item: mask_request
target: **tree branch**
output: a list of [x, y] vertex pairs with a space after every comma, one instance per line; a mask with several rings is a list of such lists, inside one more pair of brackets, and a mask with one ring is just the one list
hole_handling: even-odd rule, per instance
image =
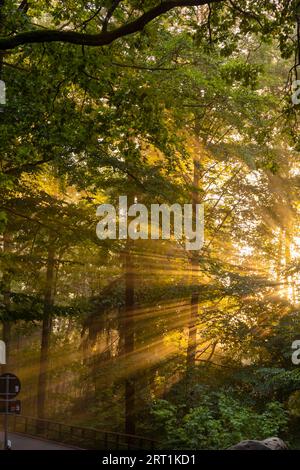
[[111, 31], [103, 31], [97, 34], [89, 34], [73, 31], [51, 30], [53, 29], [43, 30], [37, 30], [19, 33], [9, 37], [0, 38], [0, 51], [11, 50], [21, 45], [37, 43], [61, 42], [78, 45], [92, 46], [94, 47], [107, 45], [120, 38], [125, 36], [130, 35], [142, 30], [149, 23], [161, 15], [177, 7], [198, 6], [208, 4], [224, 2], [224, 0], [167, 0], [160, 3], [133, 21]]
[[229, 2], [233, 8], [233, 9], [237, 10], [237, 11], [245, 16], [250, 18], [253, 19], [258, 22], [261, 27], [263, 26], [258, 15], [255, 14], [251, 12], [247, 11], [243, 9], [238, 5], [231, 0], [229, 0]]
[[[80, 27], [84, 27], [90, 22], [101, 12], [102, 6], [100, 6], [92, 15], [92, 16], [83, 22], [80, 26]], [[70, 24], [70, 20], [67, 24], [68, 25]]]
[[25, 13], [27, 13], [28, 9], [29, 9], [29, 5], [28, 0], [23, 0], [19, 6], [18, 8], [20, 12], [21, 11]]
[[108, 9], [107, 14], [104, 20], [103, 25], [102, 31], [105, 32], [107, 31], [108, 25], [109, 22], [114, 12], [118, 6], [121, 1], [122, 0], [114, 0], [110, 8]]
[[39, 166], [49, 162], [53, 160], [52, 156], [51, 158], [39, 160], [31, 163], [27, 163], [22, 165], [19, 167], [14, 167], [3, 171], [3, 174], [11, 176], [17, 176], [26, 171], [27, 172], [33, 171], [35, 168]]

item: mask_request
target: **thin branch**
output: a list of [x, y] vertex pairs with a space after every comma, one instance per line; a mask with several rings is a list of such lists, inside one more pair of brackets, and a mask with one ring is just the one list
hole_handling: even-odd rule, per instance
[[208, 19], [208, 24], [207, 22], [208, 26], [209, 36], [209, 42], [211, 46], [212, 44], [212, 32], [211, 23], [212, 9], [210, 3], [208, 6], [209, 10]]
[[116, 62], [111, 62], [111, 65], [114, 66], [125, 68], [129, 68], [138, 70], [157, 71], [174, 71], [178, 69], [178, 67], [159, 67], [161, 66], [153, 67], [144, 66], [132, 64], [124, 64]]
[[258, 15], [257, 15], [253, 13], [242, 9], [239, 5], [235, 4], [232, 0], [229, 0], [229, 2], [233, 8], [234, 9], [238, 11], [240, 13], [247, 17], [247, 16], [252, 19], [253, 19], [258, 22], [258, 23], [262, 28], [263, 26]]
[[102, 6], [100, 6], [93, 14], [92, 16], [83, 22], [80, 26], [80, 27], [84, 27], [90, 22], [101, 12]]
[[11, 67], [11, 68], [24, 72], [30, 73], [31, 71], [32, 70], [26, 69], [24, 68], [14, 64], [4, 61], [3, 62], [2, 61], [3, 65], [4, 66]]
[[35, 169], [37, 166], [42, 165], [49, 162], [53, 160], [52, 156], [51, 158], [39, 160], [35, 162], [31, 163], [27, 163], [19, 167], [11, 168], [7, 170], [5, 170], [2, 172], [6, 175], [17, 176], [21, 174], [21, 173], [25, 171], [28, 172]]
[[103, 22], [103, 26], [102, 31], [105, 32], [107, 31], [108, 25], [108, 24], [110, 20], [113, 15], [114, 12], [122, 0], [114, 0], [112, 4], [110, 8], [109, 8], [106, 16]]
[[22, 0], [21, 4], [19, 5], [18, 10], [23, 12], [26, 13], [27, 13], [28, 9], [29, 9], [29, 5], [28, 0]]

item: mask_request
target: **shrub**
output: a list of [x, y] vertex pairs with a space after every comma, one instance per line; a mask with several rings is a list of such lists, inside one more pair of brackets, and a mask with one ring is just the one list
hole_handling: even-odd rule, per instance
[[205, 397], [200, 405], [184, 412], [185, 406], [176, 406], [165, 400], [157, 400], [153, 405], [152, 410], [156, 431], [162, 436], [163, 447], [179, 449], [223, 449], [244, 439], [263, 439], [280, 433], [286, 426], [288, 419], [287, 414], [281, 404], [275, 401], [267, 404], [263, 412], [259, 412], [236, 399], [223, 393], [220, 393]]

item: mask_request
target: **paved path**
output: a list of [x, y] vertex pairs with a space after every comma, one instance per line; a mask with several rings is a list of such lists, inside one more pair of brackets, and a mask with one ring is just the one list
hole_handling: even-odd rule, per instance
[[[75, 450], [70, 446], [66, 446], [50, 441], [40, 439], [36, 438], [31, 438], [20, 434], [10, 433], [8, 437], [12, 444], [12, 450]], [[0, 432], [0, 438], [1, 444], [3, 441], [3, 432]]]

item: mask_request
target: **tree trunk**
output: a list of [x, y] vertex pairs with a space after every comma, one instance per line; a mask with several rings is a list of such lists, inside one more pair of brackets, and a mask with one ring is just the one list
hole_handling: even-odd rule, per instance
[[[195, 365], [196, 360], [197, 340], [197, 329], [198, 311], [199, 295], [197, 285], [199, 273], [199, 252], [193, 253], [191, 260], [191, 279], [192, 289], [196, 289], [192, 293], [190, 307], [190, 318], [188, 328], [188, 336], [187, 357], [186, 370], [188, 376]], [[199, 156], [200, 150], [196, 132], [194, 164], [193, 181], [192, 201], [193, 209], [193, 219], [195, 222], [196, 214], [196, 209], [199, 199], [198, 188], [199, 190]]]
[[52, 328], [52, 311], [54, 300], [55, 269], [55, 253], [54, 246], [50, 246], [48, 253], [46, 276], [46, 281], [44, 299], [44, 306], [42, 328], [42, 330], [40, 364], [40, 370], [38, 384], [37, 413], [39, 418], [45, 418], [45, 412], [46, 396], [48, 377], [49, 353], [51, 332]]
[[[291, 240], [290, 233], [292, 233], [292, 230], [289, 231], [287, 228], [285, 232], [284, 247], [285, 265], [285, 269], [289, 269], [292, 258], [291, 255]], [[290, 275], [286, 274], [285, 277], [285, 283], [287, 295], [288, 300], [294, 304], [296, 303], [296, 298], [295, 283], [293, 277]]]
[[[187, 374], [189, 374], [192, 370], [195, 365], [196, 360], [197, 344], [197, 332], [198, 310], [199, 295], [197, 291], [196, 291], [191, 294], [190, 311], [190, 318], [188, 328], [188, 335], [187, 358]], [[192, 273], [191, 277], [192, 281], [192, 285], [194, 286], [197, 279], [198, 273], [198, 258], [194, 258], [191, 263], [192, 265], [191, 269]]]
[[276, 276], [279, 287], [280, 287], [282, 267], [283, 241], [283, 231], [280, 227], [280, 230], [278, 238], [277, 261], [276, 259]]
[[[124, 341], [124, 354], [126, 358], [126, 362], [131, 363], [135, 345], [134, 336], [134, 265], [130, 248], [131, 248], [131, 243], [127, 242], [124, 267], [125, 269], [125, 303], [123, 327]], [[125, 432], [129, 434], [135, 434], [135, 378], [130, 368], [125, 380]]]

